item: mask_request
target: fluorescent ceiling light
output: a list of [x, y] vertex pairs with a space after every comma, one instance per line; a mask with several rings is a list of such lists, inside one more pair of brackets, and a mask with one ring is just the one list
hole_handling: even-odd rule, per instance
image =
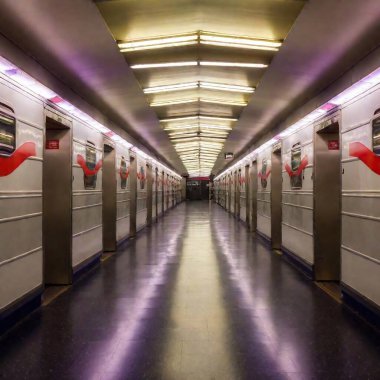
[[187, 116], [183, 117], [176, 117], [172, 118], [162, 119], [159, 121], [164, 123], [167, 122], [181, 121], [186, 120], [196, 120], [200, 117], [198, 116]]
[[200, 61], [199, 64], [201, 66], [223, 67], [228, 67], [249, 68], [265, 68], [269, 65], [265, 64], [259, 63], [254, 63], [234, 62], [213, 61]]
[[179, 132], [172, 132], [167, 135], [172, 136], [178, 136], [182, 135], [184, 136], [189, 135], [195, 133], [193, 132], [185, 131], [181, 131]]
[[150, 106], [155, 107], [159, 107], [175, 105], [179, 105], [183, 104], [194, 103], [198, 102], [198, 99], [185, 99], [181, 100], [165, 101], [158, 102], [154, 102], [150, 103]]
[[209, 82], [202, 82], [201, 80], [200, 84], [200, 88], [208, 89], [213, 90], [227, 91], [232, 92], [249, 93], [253, 93], [255, 89], [253, 87], [247, 86], [232, 85], [215, 83]]
[[219, 99], [200, 99], [201, 104], [202, 103], [215, 104], [227, 105], [236, 106], [245, 106], [249, 103], [242, 101], [231, 101]]
[[203, 128], [204, 128], [216, 130], [220, 130], [229, 131], [233, 129], [229, 126], [225, 126], [219, 125], [221, 126], [204, 125], [200, 125], [201, 130]]
[[179, 130], [192, 129], [196, 129], [200, 127], [197, 125], [179, 125], [177, 126], [168, 126], [163, 129], [166, 131], [174, 131]]
[[142, 90], [146, 94], [159, 93], [178, 91], [189, 89], [193, 89], [198, 87], [198, 82], [190, 82], [186, 83], [182, 83], [170, 85], [166, 85], [149, 87], [148, 87]]
[[277, 51], [282, 44], [281, 42], [277, 41], [266, 40], [260, 39], [255, 39], [247, 37], [243, 37], [223, 35], [206, 32], [200, 32], [200, 43], [205, 44], [232, 47], [251, 49], [270, 50]]
[[185, 61], [181, 62], [167, 62], [155, 63], [141, 64], [137, 64], [130, 66], [133, 69], [140, 69], [161, 68], [181, 67], [190, 66], [197, 66], [199, 62], [195, 61]]
[[198, 43], [198, 34], [196, 33], [189, 34], [177, 35], [156, 38], [136, 40], [135, 41], [119, 42], [118, 46], [121, 52], [128, 52], [142, 50], [146, 50], [173, 47], [191, 45]]
[[226, 121], [235, 122], [239, 120], [235, 118], [222, 117], [206, 116], [199, 116], [199, 119], [202, 120], [209, 120], [222, 121]]

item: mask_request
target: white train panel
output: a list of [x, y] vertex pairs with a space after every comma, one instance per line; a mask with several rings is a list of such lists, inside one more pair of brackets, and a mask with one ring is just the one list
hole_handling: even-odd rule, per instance
[[257, 228], [258, 232], [264, 235], [269, 238], [271, 237], [271, 159], [272, 147], [270, 147], [259, 153], [258, 158], [258, 179], [257, 202]]
[[246, 180], [245, 169], [245, 165], [240, 166], [240, 174], [239, 183], [238, 185], [240, 189], [239, 188], [240, 196], [240, 204], [239, 202], [240, 207], [239, 216], [241, 220], [245, 222], [246, 220], [246, 209], [247, 205], [246, 190]]
[[380, 289], [377, 282], [380, 277], [380, 256], [377, 236], [380, 224], [380, 170], [378, 141], [380, 118], [374, 116], [376, 112], [379, 116], [380, 102], [380, 86], [377, 87], [358, 97], [345, 105], [342, 110], [342, 194], [342, 274], [341, 278], [343, 283], [349, 286], [365, 297], [380, 305]]
[[117, 204], [117, 213], [116, 217], [117, 221], [116, 228], [117, 242], [122, 241], [130, 235], [130, 181], [129, 177], [130, 171], [130, 161], [129, 150], [124, 145], [116, 144], [116, 159], [115, 166], [117, 182], [117, 196], [116, 200]]
[[42, 269], [42, 189], [43, 139], [44, 120], [43, 115], [43, 103], [10, 83], [4, 77], [0, 76], [0, 133], [0, 234], [3, 238], [0, 253], [0, 310], [4, 310], [8, 306], [37, 288], [41, 288], [43, 280]]
[[[103, 138], [101, 134], [88, 126], [74, 119], [73, 124], [73, 218], [73, 242], [72, 261], [74, 267], [102, 251], [102, 172], [101, 168], [103, 153]], [[86, 169], [95, 172], [95, 174], [87, 175]], [[89, 242], [90, 239], [96, 239], [93, 241]]]
[[299, 257], [311, 265], [313, 264], [314, 260], [313, 193], [313, 140], [314, 126], [310, 125], [283, 139], [282, 145], [282, 246], [287, 250]]
[[146, 161], [141, 157], [137, 154], [137, 191], [136, 222], [136, 226], [137, 230], [138, 230], [145, 226], [147, 222], [147, 193], [146, 186], [147, 188], [146, 171]]

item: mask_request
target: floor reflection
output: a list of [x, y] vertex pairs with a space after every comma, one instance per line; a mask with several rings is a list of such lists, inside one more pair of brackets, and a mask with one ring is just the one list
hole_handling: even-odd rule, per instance
[[190, 202], [167, 213], [165, 217], [122, 247], [119, 252], [46, 307], [40, 309], [0, 340], [0, 379], [59, 379], [122, 380], [159, 379], [167, 380], [200, 379], [236, 380], [253, 379], [380, 379], [380, 339], [376, 334], [349, 312], [302, 276], [248, 232], [244, 226], [218, 206], [203, 202]]

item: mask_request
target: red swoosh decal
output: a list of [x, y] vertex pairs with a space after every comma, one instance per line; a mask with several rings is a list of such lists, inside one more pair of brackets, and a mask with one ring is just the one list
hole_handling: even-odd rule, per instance
[[307, 155], [303, 158], [302, 159], [300, 165], [296, 171], [292, 171], [291, 167], [286, 163], [285, 165], [285, 169], [290, 177], [297, 176], [299, 176], [308, 164], [308, 159]]
[[266, 174], [259, 173], [258, 176], [260, 179], [266, 180], [269, 176], [271, 173], [271, 169], [269, 169], [266, 173]]
[[0, 157], [0, 177], [7, 176], [15, 170], [28, 158], [36, 155], [36, 146], [34, 142], [26, 142], [15, 150], [10, 156], [6, 157]]
[[121, 179], [127, 179], [129, 175], [130, 171], [129, 167], [127, 168], [125, 173], [123, 173], [121, 166], [119, 172]]
[[380, 157], [375, 154], [368, 148], [363, 144], [359, 142], [354, 142], [349, 144], [349, 155], [355, 157], [359, 158], [362, 162], [374, 172], [379, 175], [380, 175]]
[[83, 156], [79, 154], [77, 156], [77, 163], [79, 164], [83, 171], [85, 175], [89, 177], [92, 176], [96, 175], [101, 167], [102, 167], [102, 160], [99, 160], [94, 169], [89, 169]]

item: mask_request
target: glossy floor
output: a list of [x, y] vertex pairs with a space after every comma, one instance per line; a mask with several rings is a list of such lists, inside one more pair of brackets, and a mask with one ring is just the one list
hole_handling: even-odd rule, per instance
[[380, 379], [380, 340], [378, 335], [314, 284], [306, 279], [254, 237], [238, 222], [219, 207], [205, 202], [186, 203], [172, 210], [154, 226], [143, 231], [114, 255], [47, 306], [38, 310], [0, 341], [0, 379], [6, 379], [204, 379]]

